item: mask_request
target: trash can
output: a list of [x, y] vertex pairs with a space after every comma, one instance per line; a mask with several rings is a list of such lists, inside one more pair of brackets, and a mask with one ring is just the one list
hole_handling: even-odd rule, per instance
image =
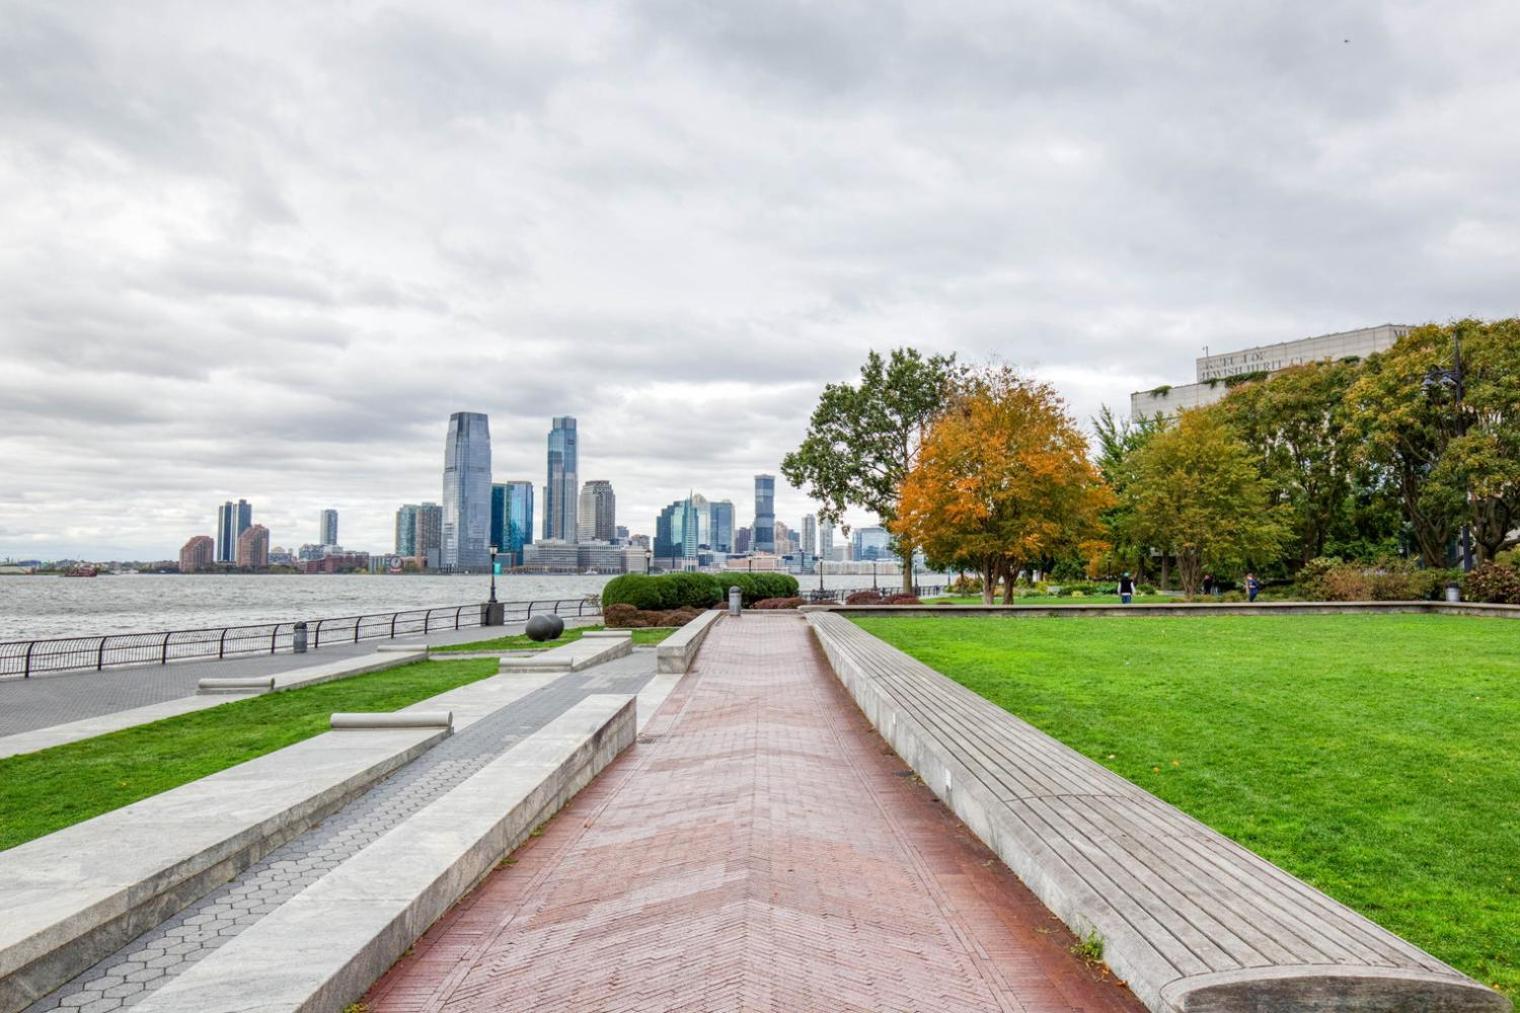
[[1445, 590], [1445, 600], [1449, 603], [1459, 603], [1461, 600], [1461, 589], [1459, 584], [1453, 582], [1446, 585]]
[[730, 615], [736, 617], [740, 615], [742, 603], [742, 594], [741, 589], [737, 586], [730, 586], [728, 594], [728, 610]]
[[307, 652], [308, 642], [308, 628], [305, 621], [294, 623], [293, 632], [293, 651], [298, 654]]

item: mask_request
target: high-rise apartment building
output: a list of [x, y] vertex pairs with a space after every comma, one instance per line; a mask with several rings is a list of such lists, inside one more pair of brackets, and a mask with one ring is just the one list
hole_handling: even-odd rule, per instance
[[488, 417], [483, 413], [457, 412], [451, 415], [446, 440], [443, 487], [441, 565], [446, 570], [483, 571], [488, 568], [488, 544], [491, 515], [491, 450]]
[[581, 542], [597, 541], [614, 542], [616, 535], [615, 496], [610, 482], [603, 480], [588, 480], [581, 489], [578, 509], [578, 524], [577, 539]]
[[564, 416], [553, 419], [547, 442], [547, 478], [544, 501], [543, 537], [548, 540], [576, 541], [578, 533], [578, 443], [575, 417]]
[[416, 533], [418, 506], [414, 504], [403, 504], [395, 513], [395, 554], [404, 557], [412, 557], [418, 555], [416, 548]]
[[533, 510], [533, 485], [530, 481], [515, 480], [492, 485], [491, 544], [497, 546], [500, 555], [506, 557], [509, 565], [520, 566], [524, 563], [524, 546], [532, 544]]
[[218, 562], [232, 563], [236, 561], [238, 539], [251, 525], [251, 505], [245, 500], [239, 499], [236, 504], [228, 500], [218, 509], [216, 558]]
[[443, 513], [441, 505], [430, 502], [424, 502], [416, 507], [414, 542], [415, 555], [424, 559], [428, 567], [437, 568], [441, 566], [442, 527]]
[[338, 540], [338, 511], [334, 509], [324, 509], [320, 511], [319, 524], [319, 542], [324, 545], [336, 546], [340, 544]]
[[875, 526], [856, 528], [852, 536], [852, 558], [860, 561], [883, 560], [892, 558], [890, 533], [883, 527]]
[[819, 533], [818, 556], [822, 559], [832, 559], [833, 553], [834, 523], [825, 520], [819, 526]]
[[197, 535], [190, 538], [181, 549], [179, 557], [179, 568], [181, 573], [192, 573], [210, 566], [214, 562], [215, 544], [211, 537], [203, 535]]
[[786, 555], [795, 552], [797, 547], [797, 539], [789, 527], [782, 522], [777, 521], [774, 526], [773, 535], [774, 552], [779, 555]]
[[774, 505], [775, 477], [768, 474], [755, 475], [755, 517], [753, 526], [751, 552], [776, 552]]
[[725, 553], [735, 553], [734, 542], [735, 531], [734, 526], [735, 515], [734, 504], [729, 499], [710, 502], [710, 547], [714, 552]]
[[270, 541], [268, 528], [260, 524], [252, 524], [238, 537], [235, 563], [240, 567], [255, 569], [264, 569], [268, 567]]
[[734, 547], [733, 551], [737, 554], [745, 554], [750, 552], [752, 540], [752, 532], [750, 527], [745, 526], [737, 529], [734, 535]]
[[800, 550], [803, 556], [801, 563], [805, 566], [809, 557], [817, 556], [816, 541], [816, 531], [817, 527], [815, 515], [806, 513], [802, 518]]

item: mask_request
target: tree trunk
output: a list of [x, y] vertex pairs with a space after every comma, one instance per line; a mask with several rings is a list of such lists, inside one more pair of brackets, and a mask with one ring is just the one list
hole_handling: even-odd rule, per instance
[[980, 567], [982, 582], [982, 587], [981, 591], [983, 604], [990, 605], [994, 603], [993, 596], [997, 577], [996, 562], [993, 558], [984, 559]]
[[1202, 566], [1201, 557], [1195, 549], [1185, 549], [1178, 553], [1178, 564], [1179, 576], [1185, 593], [1190, 597], [1197, 594], [1201, 585]]
[[1161, 556], [1160, 587], [1164, 590], [1170, 590], [1169, 560], [1167, 553], [1163, 549]]

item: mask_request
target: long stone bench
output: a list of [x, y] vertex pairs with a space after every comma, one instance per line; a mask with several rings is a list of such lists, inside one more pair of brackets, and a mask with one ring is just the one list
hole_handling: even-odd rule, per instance
[[628, 655], [632, 652], [632, 637], [627, 631], [617, 631], [623, 634], [600, 637], [583, 637], [543, 652], [519, 656], [506, 655], [501, 658], [500, 668], [501, 672], [567, 672], [580, 671], [588, 667]]
[[839, 678], [880, 733], [936, 794], [1078, 935], [1100, 937], [1106, 962], [1150, 1009], [1162, 1013], [1254, 1013], [1333, 1010], [1509, 1013], [1509, 1001], [1119, 776], [878, 639], [837, 613], [813, 612], [807, 617]]
[[338, 1010], [358, 998], [427, 928], [521, 842], [635, 740], [635, 703], [628, 696], [592, 695], [514, 747], [143, 1001], [137, 1008], [146, 1013], [290, 1013], [297, 1010]]
[[705, 612], [677, 630], [656, 647], [656, 672], [667, 674], [683, 674], [689, 669], [709, 631], [723, 614], [720, 610], [712, 609]]

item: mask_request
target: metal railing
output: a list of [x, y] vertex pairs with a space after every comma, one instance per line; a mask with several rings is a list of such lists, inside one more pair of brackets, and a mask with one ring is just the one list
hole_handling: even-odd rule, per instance
[[[903, 594], [901, 586], [881, 584], [875, 587], [833, 588], [800, 590], [798, 595], [813, 603], [820, 603], [833, 601], [843, 603], [849, 595], [874, 591], [885, 597], [890, 597]], [[913, 594], [919, 598], [940, 596], [947, 589], [942, 585], [921, 585], [915, 584]]]
[[[8, 642], [0, 643], [0, 678], [15, 677], [28, 678], [35, 674], [87, 670], [126, 665], [163, 664], [176, 660], [222, 658], [292, 650], [296, 621], [242, 626]], [[333, 644], [481, 626], [483, 603], [464, 605], [307, 620], [308, 650]], [[506, 625], [519, 625], [534, 615], [550, 613], [565, 617], [598, 617], [602, 612], [598, 597], [502, 603]]]

